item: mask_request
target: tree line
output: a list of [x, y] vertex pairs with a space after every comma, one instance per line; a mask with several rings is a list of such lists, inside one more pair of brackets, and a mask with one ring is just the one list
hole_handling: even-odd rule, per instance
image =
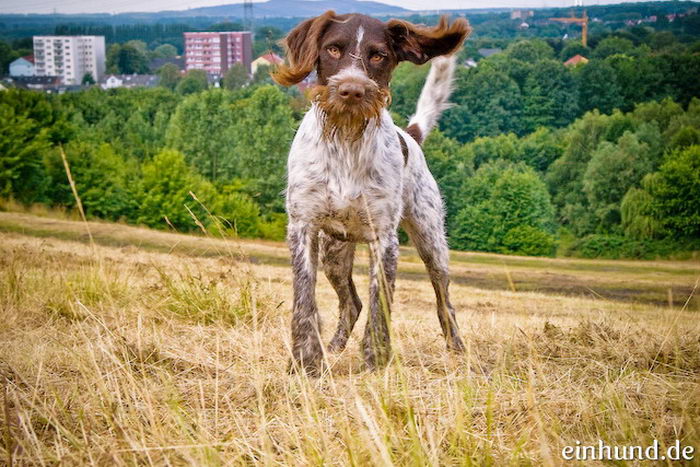
[[[571, 69], [561, 63], [566, 46], [557, 51], [543, 40], [517, 41], [500, 54], [481, 60], [476, 68], [459, 67], [454, 99], [456, 106], [446, 112], [439, 129], [425, 143], [425, 155], [446, 199], [447, 225], [451, 247], [458, 249], [533, 255], [565, 254], [594, 257], [663, 257], [699, 248], [700, 228], [700, 110], [697, 55], [674, 47], [654, 51], [641, 43], [622, 44], [612, 35], [589, 52], [590, 62]], [[286, 156], [294, 131], [309, 102], [296, 90], [272, 86], [262, 74], [256, 80], [230, 72], [222, 88], [209, 88], [204, 74], [192, 72], [150, 89], [91, 89], [56, 96], [15, 89], [0, 93], [0, 195], [21, 201], [71, 207], [75, 205], [60, 157], [59, 145], [66, 153], [87, 213], [93, 217], [186, 231], [209, 227], [229, 235], [283, 239], [285, 226], [283, 202]], [[400, 126], [413, 111], [428, 68], [402, 64], [392, 80], [392, 113]]]

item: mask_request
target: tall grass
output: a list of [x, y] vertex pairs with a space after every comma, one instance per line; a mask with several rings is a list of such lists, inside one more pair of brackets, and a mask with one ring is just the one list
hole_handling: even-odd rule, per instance
[[[636, 306], [634, 323], [618, 310], [626, 305], [455, 287], [453, 293], [468, 351], [462, 358], [446, 353], [432, 307], [429, 283], [399, 283], [392, 320], [395, 358], [386, 370], [370, 373], [363, 371], [356, 337], [344, 354], [328, 356], [330, 371], [317, 380], [287, 373], [289, 281], [287, 268], [244, 264], [257, 279], [253, 283], [227, 258], [190, 258], [140, 250], [97, 246], [102, 266], [92, 263], [92, 251], [78, 243], [5, 234], [0, 248], [2, 271], [0, 298], [4, 320], [0, 332], [0, 366], [4, 390], [2, 458], [21, 464], [279, 464], [482, 465], [559, 464], [562, 445], [601, 439], [620, 444], [646, 444], [655, 439], [698, 446], [700, 351], [696, 313]], [[328, 325], [323, 338], [333, 329], [334, 299], [329, 285], [320, 281], [319, 301]]]
[[[216, 255], [190, 256], [140, 248], [136, 237], [131, 247], [98, 245], [91, 249], [83, 242], [5, 232], [0, 243], [0, 298], [1, 458], [6, 464], [193, 465], [559, 465], [563, 445], [603, 441], [623, 445], [646, 445], [656, 438], [665, 446], [678, 439], [685, 445], [700, 446], [700, 323], [694, 310], [519, 292], [482, 290], [457, 283], [451, 289], [467, 351], [462, 357], [446, 352], [434, 311], [434, 294], [428, 280], [399, 280], [392, 306], [392, 343], [396, 357], [384, 371], [362, 371], [358, 329], [344, 353], [327, 355], [329, 371], [317, 379], [288, 374], [291, 283], [288, 266], [255, 264], [230, 242]], [[322, 336], [327, 343], [335, 321], [336, 299], [329, 284], [319, 279], [318, 304], [326, 324]], [[367, 277], [357, 280], [366, 309]], [[222, 244], [199, 238], [208, 246], [219, 248]], [[150, 234], [139, 230], [144, 244]], [[172, 236], [178, 243], [188, 237]]]

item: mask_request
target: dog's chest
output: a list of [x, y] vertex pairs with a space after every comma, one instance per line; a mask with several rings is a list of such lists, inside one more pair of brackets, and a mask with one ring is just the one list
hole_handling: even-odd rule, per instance
[[306, 120], [300, 128], [290, 152], [287, 199], [287, 206], [290, 217], [312, 222], [334, 237], [357, 241], [370, 241], [376, 237], [376, 232], [397, 223], [402, 204], [401, 197], [403, 158], [395, 133], [383, 132], [379, 129], [370, 137], [353, 145], [346, 145], [324, 141], [305, 126]]

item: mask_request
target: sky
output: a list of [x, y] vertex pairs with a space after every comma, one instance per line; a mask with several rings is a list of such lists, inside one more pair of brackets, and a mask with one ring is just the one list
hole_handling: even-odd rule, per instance
[[[151, 12], [165, 10], [183, 10], [200, 7], [242, 2], [242, 0], [148, 0], [37, 0], [0, 0], [0, 13], [61, 13], [66, 14], [91, 13]], [[407, 9], [420, 10], [514, 7], [565, 7], [574, 5], [574, 0], [420, 0], [381, 0], [382, 3], [399, 6]], [[619, 0], [586, 0], [585, 4], [592, 5], [614, 3], [626, 3]]]

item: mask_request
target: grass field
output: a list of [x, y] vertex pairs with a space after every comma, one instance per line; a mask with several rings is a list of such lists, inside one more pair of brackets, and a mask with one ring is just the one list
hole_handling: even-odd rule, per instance
[[[326, 355], [330, 371], [318, 380], [287, 374], [291, 286], [286, 247], [281, 243], [227, 240], [154, 231], [116, 224], [90, 222], [91, 243], [84, 224], [63, 218], [0, 211], [0, 373], [3, 383], [1, 464], [227, 464], [560, 465], [563, 446], [604, 441], [616, 445], [682, 444], [700, 449], [700, 339], [699, 262], [645, 262], [528, 258], [454, 252], [452, 295], [467, 350], [461, 357], [446, 352], [435, 312], [433, 291], [413, 249], [403, 249], [392, 322], [394, 359], [386, 370], [370, 374], [362, 370], [358, 344], [364, 322], [364, 313], [346, 352]], [[323, 318], [326, 343], [335, 325], [337, 302], [329, 284], [321, 273], [317, 295]], [[355, 275], [363, 302], [367, 304], [367, 253], [362, 249]]]

